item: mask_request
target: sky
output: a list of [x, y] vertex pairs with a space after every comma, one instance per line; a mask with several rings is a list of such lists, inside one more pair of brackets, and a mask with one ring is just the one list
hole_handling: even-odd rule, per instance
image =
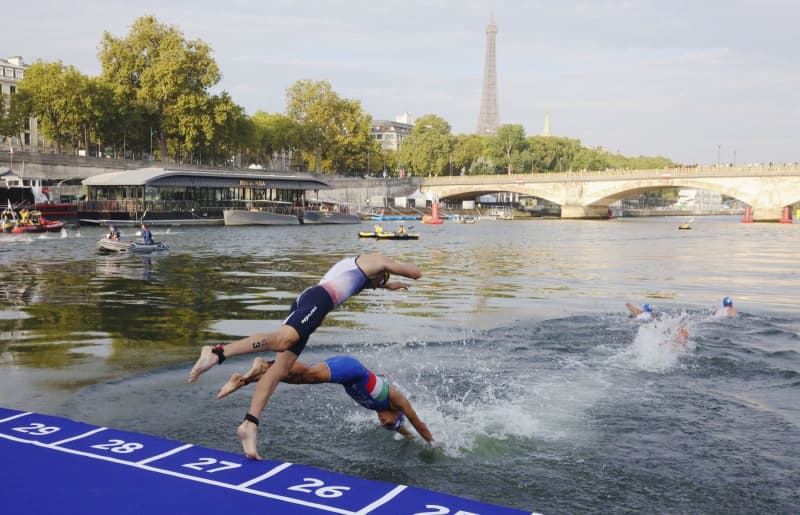
[[286, 90], [299, 79], [327, 80], [340, 97], [357, 100], [374, 119], [392, 119], [405, 112], [416, 118], [433, 113], [449, 122], [455, 135], [477, 131], [484, 66], [487, 26], [492, 17], [497, 25], [496, 56], [500, 123], [521, 124], [529, 136], [542, 133], [549, 112], [551, 133], [628, 156], [663, 156], [684, 164], [800, 163], [800, 0], [493, 0], [405, 0], [392, 2], [345, 0], [135, 0], [39, 0], [18, 6], [0, 32], [0, 57], [22, 56], [26, 63], [60, 61], [92, 76], [101, 74], [97, 51], [104, 31], [123, 39], [138, 16], [153, 15], [161, 22], [179, 28], [188, 40], [201, 39], [210, 46], [223, 77], [214, 92], [225, 90], [250, 115], [258, 111], [286, 113]]

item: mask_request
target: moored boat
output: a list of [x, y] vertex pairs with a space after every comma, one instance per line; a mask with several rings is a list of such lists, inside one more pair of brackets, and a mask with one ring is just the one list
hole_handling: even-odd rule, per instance
[[224, 225], [229, 226], [264, 225], [297, 225], [301, 223], [299, 219], [296, 215], [278, 213], [270, 210], [248, 209], [225, 209], [223, 212]]
[[302, 216], [301, 223], [306, 224], [361, 224], [361, 218], [356, 211], [351, 209], [347, 205], [330, 202], [323, 202], [315, 201], [307, 205], [303, 211]]

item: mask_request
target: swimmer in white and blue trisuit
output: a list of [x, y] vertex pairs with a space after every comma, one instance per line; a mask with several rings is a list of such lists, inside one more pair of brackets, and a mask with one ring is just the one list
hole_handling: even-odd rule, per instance
[[629, 303], [626, 303], [626, 306], [631, 313], [631, 316], [638, 320], [650, 320], [652, 317], [652, 306], [649, 304], [644, 304], [641, 309]]
[[[310, 366], [300, 361], [295, 361], [286, 377], [282, 378], [282, 382], [293, 384], [309, 384], [332, 383], [341, 384], [349, 396], [366, 409], [376, 411], [381, 426], [408, 437], [413, 435], [403, 423], [406, 418], [426, 442], [432, 442], [433, 438], [428, 428], [419, 418], [408, 399], [385, 379], [373, 373], [354, 357], [345, 355], [337, 355], [329, 358], [320, 363]], [[223, 398], [247, 384], [258, 381], [263, 374], [269, 369], [273, 362], [257, 357], [253, 362], [251, 370], [244, 374], [234, 373], [217, 394], [217, 398]]]
[[407, 289], [409, 284], [399, 281], [389, 281], [390, 273], [417, 280], [422, 276], [420, 268], [414, 264], [399, 262], [380, 253], [374, 253], [342, 259], [329, 270], [317, 285], [306, 289], [294, 301], [288, 316], [277, 330], [270, 333], [258, 333], [225, 345], [206, 346], [202, 347], [200, 356], [190, 372], [188, 380], [192, 384], [204, 372], [216, 364], [220, 364], [228, 357], [255, 352], [270, 351], [278, 352], [275, 363], [260, 379], [254, 391], [249, 410], [237, 431], [246, 456], [252, 459], [260, 459], [257, 450], [257, 427], [259, 419], [278, 383], [286, 375], [304, 348], [310, 336], [321, 324], [328, 313], [351, 297], [366, 288]]

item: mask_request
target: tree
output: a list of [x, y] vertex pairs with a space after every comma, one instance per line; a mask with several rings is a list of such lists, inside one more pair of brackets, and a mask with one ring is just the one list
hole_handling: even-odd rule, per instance
[[17, 94], [22, 94], [30, 103], [30, 113], [37, 118], [42, 133], [55, 142], [57, 152], [60, 153], [63, 145], [71, 142], [74, 146], [80, 139], [83, 100], [86, 94], [86, 83], [88, 79], [72, 66], [64, 66], [60, 61], [49, 63], [40, 61], [28, 67], [22, 80], [18, 83]]
[[417, 119], [411, 134], [404, 138], [398, 157], [403, 164], [414, 173], [420, 175], [430, 175], [439, 176], [448, 170], [453, 148], [453, 138], [451, 134], [451, 127], [447, 121], [433, 114], [428, 114]]
[[575, 156], [572, 162], [572, 168], [579, 170], [584, 170], [593, 171], [604, 170], [609, 167], [606, 155], [594, 149], [582, 147]]
[[527, 138], [533, 159], [533, 169], [546, 172], [553, 171], [558, 172], [571, 170], [573, 160], [581, 148], [580, 140], [559, 137], [545, 136], [533, 136]]
[[[186, 40], [179, 29], [162, 24], [153, 16], [146, 16], [136, 19], [126, 38], [116, 38], [106, 31], [100, 43], [99, 57], [102, 67], [102, 77], [114, 86], [133, 103], [142, 105], [152, 127], [159, 128], [156, 133], [163, 160], [167, 153], [167, 139], [175, 137], [195, 137], [194, 130], [210, 128], [207, 123], [182, 119], [186, 105], [196, 108], [202, 97], [208, 97], [208, 90], [220, 81], [219, 67], [211, 56], [211, 48], [201, 40]], [[175, 147], [185, 146], [188, 142], [184, 141]], [[196, 143], [191, 141], [189, 145], [193, 148]]]
[[292, 119], [286, 115], [278, 113], [268, 113], [258, 110], [250, 119], [253, 126], [253, 134], [247, 146], [248, 161], [269, 169], [275, 169], [277, 165], [272, 159], [277, 152], [286, 153], [300, 148], [302, 144], [301, 134], [299, 125]]
[[287, 90], [287, 114], [300, 128], [301, 148], [305, 162], [318, 172], [353, 171], [366, 169], [367, 156], [371, 153], [377, 155], [378, 147], [369, 135], [371, 117], [362, 110], [360, 102], [340, 98], [327, 81], [299, 80]]
[[12, 95], [0, 95], [0, 136], [8, 138], [15, 137], [21, 140], [26, 121], [32, 116], [30, 96], [23, 92], [18, 92]]
[[460, 174], [462, 169], [472, 175], [473, 165], [479, 158], [487, 156], [490, 136], [475, 134], [464, 134], [455, 136], [453, 151], [453, 166]]
[[498, 127], [495, 136], [491, 139], [490, 148], [490, 154], [497, 164], [506, 168], [509, 175], [515, 170], [522, 172], [530, 168], [531, 157], [528, 148], [528, 144], [525, 138], [525, 132], [523, 126], [519, 124], [506, 124]]

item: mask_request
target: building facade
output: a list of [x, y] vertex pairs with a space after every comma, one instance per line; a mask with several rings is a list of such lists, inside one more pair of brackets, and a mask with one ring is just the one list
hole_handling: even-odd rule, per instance
[[[12, 136], [9, 138], [0, 136], [0, 140], [4, 147], [10, 144], [10, 148], [19, 151], [43, 151], [47, 147], [47, 143], [45, 139], [38, 130], [38, 124], [36, 118], [31, 118], [26, 121], [21, 134]], [[25, 69], [27, 66], [23, 61], [22, 56], [13, 56], [6, 59], [0, 59], [0, 92], [4, 95], [10, 96], [16, 93], [18, 82], [24, 78]]]
[[407, 136], [411, 134], [414, 126], [409, 113], [405, 113], [396, 117], [394, 121], [384, 120], [373, 120], [370, 129], [370, 134], [380, 143], [382, 150], [396, 152], [401, 148], [403, 139]]

